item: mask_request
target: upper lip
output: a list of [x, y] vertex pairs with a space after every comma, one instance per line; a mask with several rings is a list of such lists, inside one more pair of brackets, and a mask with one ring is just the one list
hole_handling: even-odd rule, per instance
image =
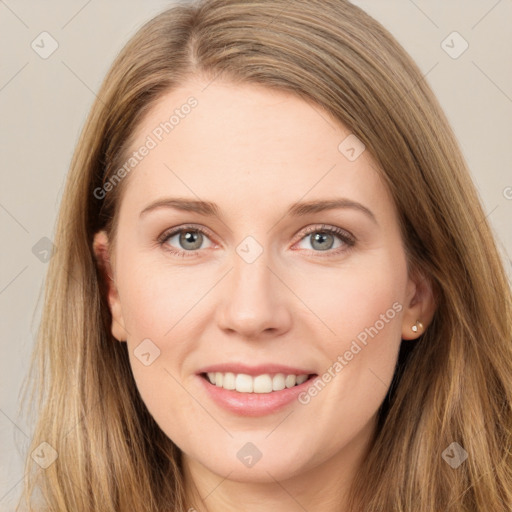
[[245, 374], [255, 376], [265, 374], [271, 374], [282, 373], [286, 375], [305, 375], [315, 374], [315, 372], [310, 369], [289, 366], [271, 363], [272, 364], [263, 364], [251, 366], [241, 363], [218, 363], [202, 368], [197, 372], [198, 374], [219, 372], [224, 373]]

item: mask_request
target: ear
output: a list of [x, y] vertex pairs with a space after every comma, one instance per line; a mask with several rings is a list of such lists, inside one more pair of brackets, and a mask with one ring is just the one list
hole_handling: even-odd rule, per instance
[[[436, 302], [432, 284], [420, 271], [412, 271], [407, 284], [406, 304], [404, 304], [404, 314], [402, 318], [402, 339], [407, 340], [411, 340], [416, 339], [423, 334], [432, 320], [436, 307]], [[416, 325], [416, 331], [412, 329]]]
[[109, 242], [108, 237], [105, 231], [100, 231], [95, 234], [93, 242], [93, 249], [103, 281], [103, 287], [106, 292], [108, 303], [112, 318], [111, 331], [113, 336], [119, 341], [126, 341], [127, 337], [127, 333], [122, 313], [121, 305], [117, 288], [115, 282], [109, 249]]

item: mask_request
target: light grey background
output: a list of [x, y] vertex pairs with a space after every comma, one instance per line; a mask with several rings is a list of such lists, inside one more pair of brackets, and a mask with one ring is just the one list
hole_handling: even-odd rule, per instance
[[[165, 0], [137, 1], [101, 0], [48, 0], [44, 2], [21, 0], [0, 0], [0, 69], [1, 155], [0, 222], [2, 237], [0, 276], [1, 339], [0, 380], [0, 510], [12, 511], [20, 491], [23, 472], [21, 452], [25, 450], [33, 428], [18, 415], [19, 391], [26, 372], [39, 316], [39, 296], [47, 265], [34, 255], [32, 248], [43, 237], [53, 238], [53, 229], [65, 177], [80, 130], [104, 75], [118, 51], [142, 23], [173, 3]], [[357, 4], [383, 23], [415, 59], [440, 100], [459, 140], [500, 245], [510, 276], [512, 261], [512, 34], [512, 0], [354, 0]], [[48, 50], [50, 40], [40, 41], [44, 30], [58, 42], [58, 49], [45, 60], [31, 47], [33, 41]], [[463, 46], [464, 42], [455, 31], [470, 45], [458, 58], [452, 58]]]

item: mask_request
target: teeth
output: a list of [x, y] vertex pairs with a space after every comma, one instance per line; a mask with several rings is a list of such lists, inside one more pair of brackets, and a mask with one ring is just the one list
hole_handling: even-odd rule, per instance
[[274, 391], [283, 390], [285, 387], [285, 375], [281, 373], [279, 373], [273, 376], [272, 387]]
[[291, 388], [291, 387], [295, 386], [296, 382], [296, 376], [294, 375], [287, 375], [285, 380], [285, 384], [287, 388]]
[[296, 381], [297, 385], [299, 385], [306, 381], [308, 377], [307, 375], [299, 375], [298, 377], [297, 375]]
[[240, 392], [249, 393], [253, 393], [253, 379], [250, 375], [242, 374], [237, 374], [235, 381], [235, 389]]
[[222, 385], [223, 388], [229, 390], [234, 390], [236, 387], [236, 377], [234, 373], [229, 373], [229, 372], [224, 374]]
[[254, 377], [253, 382], [253, 393], [268, 393], [272, 392], [272, 379], [270, 375], [266, 374]]
[[258, 375], [254, 377], [246, 374], [236, 374], [229, 372], [225, 373], [217, 372], [210, 372], [206, 374], [209, 382], [217, 387], [221, 387], [227, 390], [235, 390], [242, 393], [259, 393], [257, 394], [270, 393], [273, 391], [278, 391], [304, 383], [308, 378], [308, 374], [294, 375], [286, 375], [282, 373], [278, 373], [273, 375], [267, 374]]

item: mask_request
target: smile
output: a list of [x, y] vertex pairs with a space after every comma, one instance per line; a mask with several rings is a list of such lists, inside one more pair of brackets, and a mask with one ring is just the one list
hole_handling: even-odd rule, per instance
[[279, 391], [299, 385], [308, 380], [312, 376], [305, 374], [298, 375], [292, 374], [277, 373], [272, 375], [267, 373], [254, 376], [242, 373], [237, 374], [230, 372], [209, 372], [203, 375], [211, 384], [226, 390], [233, 390], [242, 393], [248, 393], [265, 394]]
[[238, 364], [223, 364], [201, 369], [197, 374], [198, 382], [208, 400], [225, 410], [238, 416], [254, 417], [268, 415], [282, 410], [297, 402], [298, 395], [309, 387], [318, 375], [304, 368], [295, 368], [271, 364], [254, 367]]

